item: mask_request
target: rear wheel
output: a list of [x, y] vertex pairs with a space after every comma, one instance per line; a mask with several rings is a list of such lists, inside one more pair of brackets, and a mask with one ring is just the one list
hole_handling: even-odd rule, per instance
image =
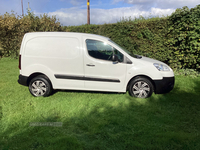
[[151, 96], [153, 92], [153, 86], [150, 80], [146, 78], [142, 77], [138, 77], [140, 78], [137, 78], [131, 81], [131, 82], [129, 86], [129, 94], [134, 97], [141, 98], [147, 98]]
[[39, 76], [38, 76], [32, 79], [29, 84], [29, 90], [32, 95], [36, 97], [44, 96], [45, 97], [50, 95], [52, 90], [52, 87], [50, 82], [48, 78], [42, 75], [41, 75]]

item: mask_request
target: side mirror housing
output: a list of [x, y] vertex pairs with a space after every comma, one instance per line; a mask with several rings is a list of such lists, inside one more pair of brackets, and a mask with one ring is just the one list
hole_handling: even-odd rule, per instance
[[119, 60], [118, 56], [114, 54], [112, 57], [112, 61], [116, 63], [120, 62], [119, 61]]

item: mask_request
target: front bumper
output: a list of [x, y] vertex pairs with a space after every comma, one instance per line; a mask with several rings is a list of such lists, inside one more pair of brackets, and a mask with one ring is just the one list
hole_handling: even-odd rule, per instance
[[163, 77], [163, 79], [161, 80], [154, 80], [155, 85], [155, 89], [154, 90], [155, 94], [164, 94], [170, 92], [174, 87], [175, 81], [175, 77]]
[[20, 74], [19, 76], [18, 83], [22, 85], [27, 86], [27, 83], [28, 77], [24, 76]]

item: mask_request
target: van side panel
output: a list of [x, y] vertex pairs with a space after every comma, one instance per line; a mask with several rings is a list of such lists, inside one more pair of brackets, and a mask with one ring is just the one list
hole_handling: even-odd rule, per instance
[[25, 52], [25, 56], [40, 57], [46, 58], [50, 58], [57, 59], [55, 58], [64, 59], [73, 59], [80, 56], [79, 55], [80, 51], [79, 50], [79, 43], [78, 39], [74, 38], [70, 38], [54, 37], [39, 37], [29, 40], [26, 44], [26, 48], [25, 46], [26, 51]]
[[83, 64], [83, 60], [80, 42], [80, 39], [76, 37], [69, 37], [47, 36], [38, 36], [40, 37], [35, 37], [28, 40], [25, 44], [25, 48], [23, 56], [23, 66], [22, 66], [24, 71], [23, 74], [28, 76], [35, 72], [40, 72], [46, 74], [50, 79], [53, 85], [54, 90], [55, 89], [80, 88], [84, 87], [84, 81], [70, 80], [63, 80], [54, 76], [58, 75], [62, 75], [77, 76], [82, 76], [84, 75]]

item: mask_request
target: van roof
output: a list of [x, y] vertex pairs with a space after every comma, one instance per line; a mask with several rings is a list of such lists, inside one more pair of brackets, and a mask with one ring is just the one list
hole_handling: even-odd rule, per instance
[[71, 32], [29, 32], [31, 33], [26, 33], [26, 35], [34, 37], [37, 36], [76, 36], [74, 35], [79, 36], [85, 36], [104, 39], [109, 39], [108, 37], [100, 36], [102, 35], [93, 34], [85, 33]]

